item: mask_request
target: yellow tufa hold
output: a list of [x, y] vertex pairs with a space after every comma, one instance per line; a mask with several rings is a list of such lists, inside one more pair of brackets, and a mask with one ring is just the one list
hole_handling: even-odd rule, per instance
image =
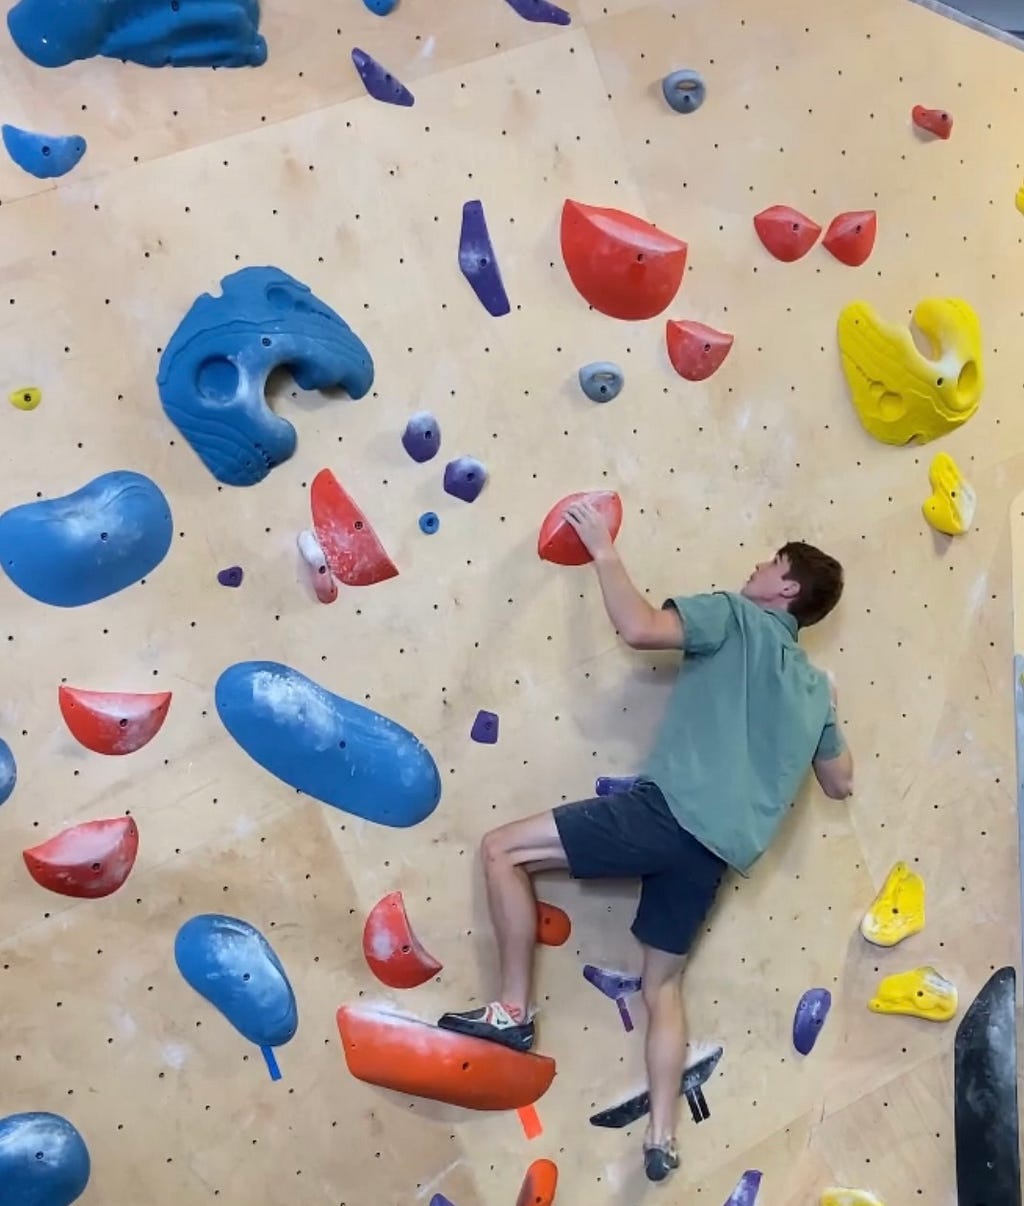
[[909, 328], [884, 322], [865, 302], [853, 302], [841, 311], [837, 325], [842, 365], [856, 410], [866, 431], [880, 441], [900, 446], [916, 439], [923, 444], [951, 431], [971, 417], [978, 407], [983, 387], [980, 323], [974, 311], [964, 300], [933, 298], [922, 300], [913, 312], [913, 322], [930, 347], [929, 357], [919, 351]]
[[884, 947], [891, 947], [922, 930], [925, 924], [925, 887], [923, 879], [903, 862], [896, 862], [861, 924], [861, 934], [870, 943]]
[[883, 1202], [875, 1195], [869, 1191], [840, 1188], [828, 1188], [822, 1194], [820, 1200], [820, 1206], [884, 1206]]
[[951, 536], [962, 535], [969, 529], [973, 521], [976, 505], [976, 495], [974, 489], [966, 480], [951, 456], [945, 453], [937, 453], [929, 469], [929, 479], [933, 492], [923, 505], [922, 509], [925, 519], [934, 529]]
[[877, 1013], [909, 1015], [935, 1022], [946, 1022], [956, 1014], [958, 1006], [958, 995], [955, 986], [943, 977], [933, 967], [928, 966], [887, 977], [880, 984], [875, 996], [869, 1003], [868, 1008]]
[[17, 408], [24, 411], [34, 410], [40, 403], [42, 399], [41, 391], [36, 387], [25, 387], [11, 392], [9, 399], [10, 403]]

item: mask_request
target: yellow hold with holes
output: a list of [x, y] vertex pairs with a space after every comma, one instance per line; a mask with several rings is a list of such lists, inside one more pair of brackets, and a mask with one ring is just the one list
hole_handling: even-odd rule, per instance
[[840, 1188], [828, 1188], [822, 1194], [820, 1200], [820, 1206], [884, 1206], [883, 1202], [875, 1195], [869, 1191]]
[[922, 930], [925, 924], [925, 887], [923, 879], [902, 861], [894, 865], [870, 908], [862, 919], [861, 934], [869, 943], [884, 947], [891, 947]]
[[952, 457], [945, 453], [937, 453], [929, 469], [929, 479], [933, 492], [923, 505], [923, 514], [928, 523], [938, 531], [951, 536], [964, 534], [972, 524], [976, 507], [976, 495], [972, 486], [967, 482]]
[[17, 408], [24, 411], [34, 410], [40, 403], [42, 399], [41, 391], [36, 387], [25, 387], [11, 392], [9, 396], [10, 403]]
[[885, 977], [868, 1006], [872, 1011], [885, 1014], [900, 1014], [937, 1022], [947, 1022], [956, 1014], [958, 1006], [958, 995], [956, 987], [937, 972], [934, 967], [924, 966], [907, 972]]

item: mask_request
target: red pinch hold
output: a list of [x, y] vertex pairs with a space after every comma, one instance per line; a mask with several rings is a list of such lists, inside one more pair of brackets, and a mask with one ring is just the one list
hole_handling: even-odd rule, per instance
[[412, 932], [401, 892], [395, 891], [382, 898], [368, 914], [363, 933], [363, 951], [369, 967], [381, 982], [392, 988], [413, 988], [423, 983], [442, 970], [442, 965], [425, 950]]
[[912, 110], [912, 119], [915, 126], [944, 140], [950, 137], [953, 126], [952, 116], [945, 110], [927, 108], [920, 105], [915, 105]]
[[765, 209], [754, 217], [755, 228], [764, 246], [776, 258], [784, 262], [794, 262], [806, 254], [813, 246], [821, 232], [821, 227], [807, 216], [788, 206], [777, 205]]
[[322, 469], [311, 484], [311, 508], [315, 533], [332, 575], [347, 586], [363, 586], [378, 583], [396, 576], [399, 571], [385, 550], [369, 522], [329, 469]]
[[666, 339], [668, 354], [674, 369], [681, 376], [690, 381], [700, 381], [709, 377], [721, 366], [733, 346], [734, 338], [732, 334], [719, 331], [699, 322], [669, 320], [666, 325]]
[[172, 697], [171, 692], [141, 693], [125, 693], [92, 691], [61, 685], [58, 694], [60, 711], [72, 735], [85, 747], [95, 752], [108, 755], [122, 755], [134, 752], [144, 746], [158, 733], [166, 718]]
[[874, 246], [877, 229], [877, 219], [876, 210], [864, 211], [852, 211], [841, 213], [834, 218], [827, 229], [823, 242], [824, 247], [841, 262], [852, 267], [860, 266], [869, 258]]
[[572, 527], [564, 518], [565, 508], [583, 499], [592, 504], [604, 520], [612, 540], [616, 539], [621, 526], [623, 515], [621, 497], [615, 491], [593, 491], [575, 493], [566, 496], [553, 506], [544, 520], [538, 538], [538, 553], [541, 559], [565, 566], [583, 565], [591, 561], [592, 557]]
[[25, 850], [22, 857], [33, 879], [43, 887], [63, 895], [82, 898], [99, 898], [112, 894], [125, 882], [134, 864], [138, 848], [138, 831], [134, 821], [127, 816], [111, 819], [86, 822], [67, 829], [37, 846]]

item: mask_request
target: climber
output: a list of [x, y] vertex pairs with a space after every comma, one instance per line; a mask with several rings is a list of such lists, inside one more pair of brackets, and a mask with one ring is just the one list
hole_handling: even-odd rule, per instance
[[497, 941], [501, 980], [497, 998], [484, 1007], [440, 1017], [439, 1026], [527, 1051], [535, 1040], [530, 1000], [536, 925], [535, 872], [566, 869], [578, 879], [640, 877], [640, 899], [632, 930], [642, 947], [642, 991], [647, 1010], [646, 1059], [651, 1098], [650, 1122], [644, 1141], [645, 1170], [650, 1181], [664, 1180], [679, 1164], [674, 1135], [686, 1041], [680, 974], [729, 867], [745, 876], [770, 843], [810, 768], [829, 797], [843, 800], [852, 792], [853, 760], [837, 726], [835, 689], [826, 673], [812, 666], [798, 644], [799, 629], [822, 620], [838, 602], [843, 588], [843, 568], [831, 557], [806, 543], [787, 543], [773, 558], [758, 565], [739, 593], [718, 592], [669, 599], [657, 610], [634, 587], [614, 547], [605, 520], [583, 500], [568, 507], [564, 515], [592, 556], [608, 617], [628, 645], [637, 650], [683, 650], [684, 657], [657, 737], [634, 787], [625, 793], [568, 803], [486, 833], [481, 845], [490, 914]]

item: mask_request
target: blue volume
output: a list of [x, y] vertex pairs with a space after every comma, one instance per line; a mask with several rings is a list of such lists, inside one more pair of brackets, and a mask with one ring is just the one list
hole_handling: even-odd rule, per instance
[[102, 475], [69, 495], [20, 505], [0, 514], [0, 567], [23, 592], [40, 601], [57, 607], [73, 607], [95, 602], [138, 581], [160, 564], [170, 547], [173, 529], [169, 503], [157, 485], [149, 477], [122, 469]]
[[257, 763], [295, 789], [346, 812], [383, 825], [403, 828], [415, 825], [431, 814], [439, 802], [441, 790], [439, 771], [428, 749], [410, 732], [387, 717], [330, 692], [297, 671], [277, 662], [256, 661], [235, 664], [223, 672], [215, 686], [216, 709], [227, 731]]
[[84, 1191], [90, 1178], [90, 1157], [84, 1140], [75, 1127], [62, 1117], [44, 1111], [11, 1115], [0, 1119], [0, 1206], [70, 1206]]
[[16, 785], [17, 775], [16, 762], [13, 753], [6, 741], [0, 738], [0, 804], [5, 803], [12, 793]]
[[60, 177], [71, 171], [83, 157], [87, 148], [86, 139], [76, 135], [57, 136], [35, 133], [5, 123], [0, 130], [6, 150], [14, 162], [25, 171], [41, 179]]

